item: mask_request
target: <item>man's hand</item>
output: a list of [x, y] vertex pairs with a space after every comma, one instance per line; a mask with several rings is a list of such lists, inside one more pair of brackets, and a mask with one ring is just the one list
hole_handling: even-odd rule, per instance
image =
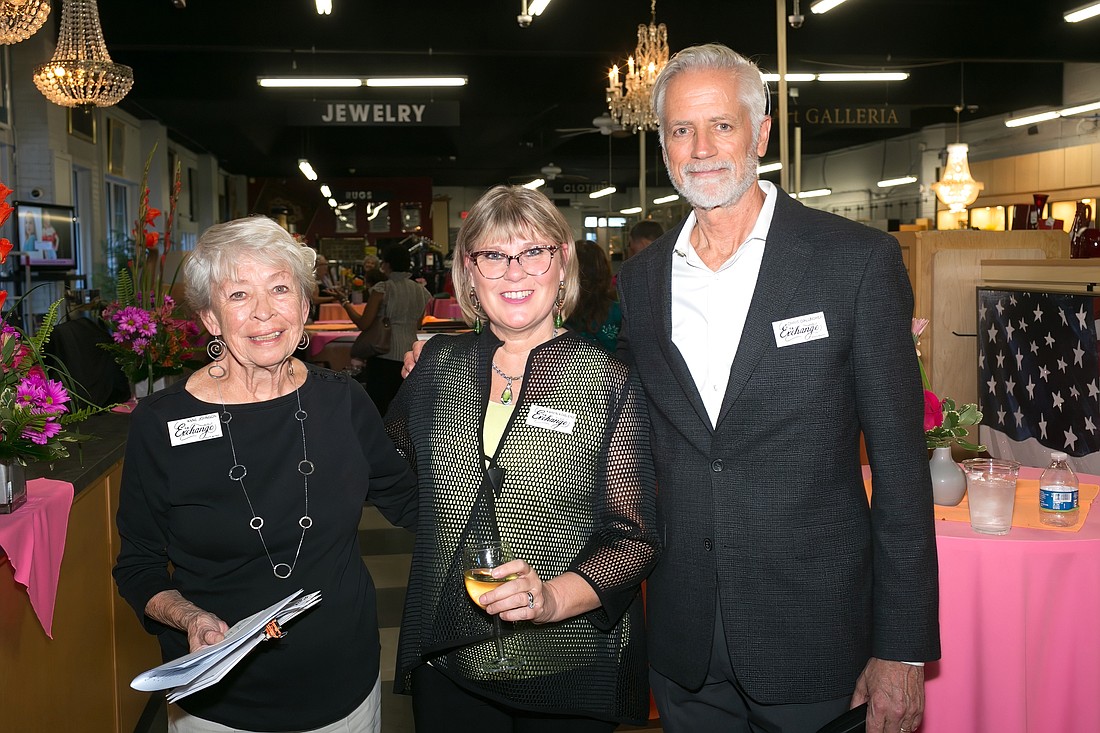
[[867, 728], [868, 733], [910, 733], [918, 728], [922, 720], [924, 704], [924, 667], [899, 662], [871, 658], [868, 662], [857, 681], [851, 702], [852, 708], [868, 701]]
[[423, 349], [426, 342], [418, 340], [412, 344], [411, 350], [405, 353], [403, 359], [403, 365], [401, 373], [402, 378], [407, 378], [415, 366]]

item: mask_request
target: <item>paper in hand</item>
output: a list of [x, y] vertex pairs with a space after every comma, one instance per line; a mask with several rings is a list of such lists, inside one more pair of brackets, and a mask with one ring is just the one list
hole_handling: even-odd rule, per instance
[[130, 684], [132, 688], [141, 691], [169, 690], [167, 700], [172, 702], [218, 682], [243, 658], [262, 641], [281, 635], [280, 626], [321, 601], [320, 591], [306, 594], [300, 589], [281, 601], [239, 622], [229, 629], [221, 642], [198, 650], [137, 675]]

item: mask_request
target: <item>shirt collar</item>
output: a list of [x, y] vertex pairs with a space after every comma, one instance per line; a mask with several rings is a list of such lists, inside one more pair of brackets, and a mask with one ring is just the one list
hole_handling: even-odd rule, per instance
[[[757, 240], [763, 245], [766, 241], [774, 215], [778, 189], [772, 182], [758, 179], [757, 184], [765, 194], [764, 202], [751, 231], [738, 250], [722, 267], [727, 266], [735, 260], [746, 244]], [[694, 209], [688, 215], [674, 245], [674, 254], [685, 259], [690, 264], [702, 267], [702, 262], [691, 243], [690, 238], [697, 221]]]

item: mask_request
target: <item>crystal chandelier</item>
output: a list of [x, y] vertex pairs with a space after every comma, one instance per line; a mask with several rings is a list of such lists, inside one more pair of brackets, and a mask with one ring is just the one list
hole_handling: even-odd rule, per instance
[[607, 101], [611, 116], [615, 122], [635, 131], [657, 129], [658, 119], [652, 107], [651, 98], [652, 87], [658, 75], [669, 59], [669, 51], [666, 25], [655, 23], [655, 10], [656, 0], [651, 0], [651, 23], [647, 26], [639, 24], [637, 45], [634, 55], [628, 59], [625, 79], [620, 87], [620, 71], [617, 65], [612, 67], [608, 75]]
[[111, 106], [118, 103], [129, 91], [133, 84], [133, 73], [130, 67], [112, 62], [107, 50], [101, 30], [96, 0], [64, 0], [57, 48], [50, 62], [35, 67], [33, 81], [46, 98], [59, 106], [72, 107], [80, 105]]
[[958, 118], [963, 106], [955, 106], [957, 118], [957, 130], [956, 143], [947, 145], [947, 159], [940, 181], [931, 186], [937, 197], [953, 213], [961, 213], [976, 200], [984, 184], [973, 179], [969, 170], [968, 157], [968, 145], [959, 142], [959, 125]]
[[0, 44], [7, 45], [14, 44], [27, 39], [39, 30], [46, 20], [50, 11], [50, 5], [48, 0], [0, 0]]

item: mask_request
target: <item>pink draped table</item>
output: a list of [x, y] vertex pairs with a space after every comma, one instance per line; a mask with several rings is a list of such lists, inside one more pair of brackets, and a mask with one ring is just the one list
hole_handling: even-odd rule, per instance
[[[921, 733], [1096, 733], [1100, 728], [1100, 510], [1095, 504], [1078, 532], [1052, 531], [1015, 527], [1005, 536], [978, 535], [966, 522], [936, 521], [939, 562], [941, 659], [926, 666], [926, 708]], [[1020, 478], [1038, 479], [1041, 469], [1023, 467]], [[1099, 476], [1080, 475], [1081, 483], [1100, 483]]]

